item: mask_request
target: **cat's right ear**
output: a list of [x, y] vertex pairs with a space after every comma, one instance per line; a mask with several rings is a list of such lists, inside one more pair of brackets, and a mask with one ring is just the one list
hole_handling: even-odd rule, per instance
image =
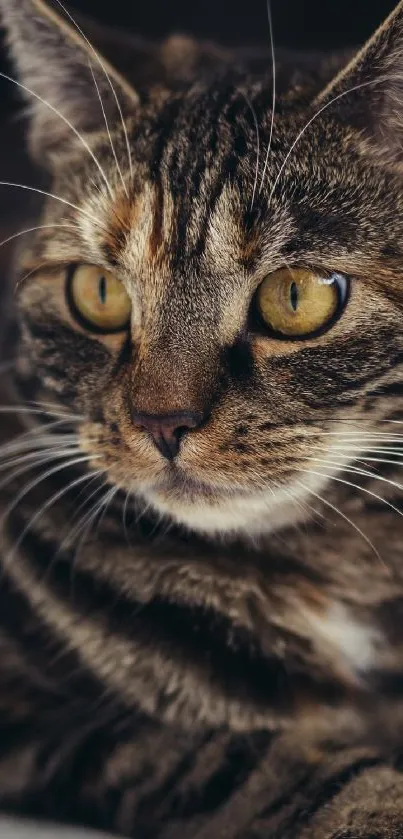
[[0, 0], [1, 19], [5, 27], [11, 54], [18, 72], [18, 82], [26, 88], [21, 88], [30, 106], [30, 147], [35, 158], [51, 167], [56, 153], [71, 146], [78, 138], [68, 123], [80, 134], [89, 134], [105, 128], [105, 119], [112, 125], [120, 117], [119, 108], [125, 117], [135, 109], [138, 102], [137, 94], [126, 80], [95, 50], [59, 0]]
[[365, 149], [381, 162], [400, 167], [403, 161], [403, 0], [400, 0], [395, 9], [348, 65], [332, 81], [314, 102], [319, 112], [334, 116], [349, 126], [359, 129], [366, 144]]

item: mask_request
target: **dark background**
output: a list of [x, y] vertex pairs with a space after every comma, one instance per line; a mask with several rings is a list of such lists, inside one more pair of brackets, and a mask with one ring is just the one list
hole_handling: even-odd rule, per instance
[[[267, 0], [72, 0], [64, 0], [72, 12], [78, 11], [110, 26], [123, 28], [138, 35], [158, 39], [171, 32], [186, 32], [202, 38], [212, 39], [222, 43], [267, 46], [269, 59], [269, 36]], [[360, 44], [369, 36], [396, 4], [397, 0], [271, 0], [275, 45], [303, 49], [328, 49]], [[9, 84], [0, 81], [0, 122], [6, 120], [18, 100]], [[6, 59], [0, 31], [0, 71], [11, 72]]]
[[[267, 43], [268, 33], [266, 0], [74, 0], [72, 6], [79, 10], [110, 24], [120, 24], [135, 32], [153, 36], [161, 36], [168, 32], [181, 30], [227, 42]], [[397, 0], [271, 0], [276, 42], [282, 45], [317, 48], [360, 43], [396, 5]]]
[[[76, 0], [74, 5], [89, 14], [96, 15], [100, 20], [119, 23], [149, 35], [160, 35], [173, 30], [182, 30], [228, 42], [252, 42], [264, 44], [268, 36], [266, 0], [121, 0], [95, 2], [91, 0]], [[314, 47], [325, 47], [357, 43], [367, 36], [396, 4], [395, 0], [271, 0], [276, 42], [282, 45]]]
[[[159, 38], [170, 32], [181, 31], [227, 43], [255, 44], [264, 45], [269, 43], [267, 0], [73, 0], [65, 0], [73, 14], [76, 10], [110, 25], [122, 27], [137, 34], [152, 38]], [[358, 44], [365, 40], [396, 4], [398, 0], [271, 0], [275, 44], [290, 47], [322, 49]]]

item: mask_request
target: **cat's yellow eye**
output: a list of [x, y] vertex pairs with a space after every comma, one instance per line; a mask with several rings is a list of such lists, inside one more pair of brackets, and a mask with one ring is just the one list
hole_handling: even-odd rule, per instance
[[260, 317], [268, 328], [279, 337], [302, 338], [312, 336], [330, 327], [341, 312], [346, 302], [348, 293], [348, 279], [343, 275], [334, 273], [327, 276], [319, 271], [303, 268], [283, 268], [269, 275], [260, 286], [257, 293], [257, 305]]
[[112, 273], [94, 265], [82, 265], [75, 268], [74, 272], [69, 276], [68, 295], [73, 313], [80, 319], [87, 328], [104, 333], [121, 331], [126, 328], [130, 320], [131, 308], [131, 301], [122, 284]]

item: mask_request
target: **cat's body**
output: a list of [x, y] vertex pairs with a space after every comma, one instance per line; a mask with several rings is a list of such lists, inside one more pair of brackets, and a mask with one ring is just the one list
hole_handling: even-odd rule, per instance
[[[46, 225], [23, 244], [17, 262], [18, 316], [7, 334], [15, 344], [16, 363], [4, 376], [4, 477], [0, 477], [2, 569], [0, 596], [0, 807], [101, 828], [144, 839], [370, 839], [403, 836], [402, 715], [400, 701], [402, 676], [403, 528], [399, 511], [403, 352], [401, 269], [403, 229], [398, 110], [403, 42], [403, 6], [343, 75], [341, 58], [281, 57], [277, 66], [276, 116], [272, 123], [273, 80], [261, 57], [239, 56], [176, 37], [159, 49], [126, 42], [118, 66], [125, 78], [95, 54], [56, 4], [0, 2], [23, 82], [38, 96], [30, 136], [32, 150], [51, 174], [42, 183], [47, 208], [29, 226]], [[107, 40], [103, 51], [112, 61], [116, 44]]]

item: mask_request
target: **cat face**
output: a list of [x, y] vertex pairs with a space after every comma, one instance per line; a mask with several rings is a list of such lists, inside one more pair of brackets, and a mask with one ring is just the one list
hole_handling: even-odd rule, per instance
[[[396, 410], [396, 370], [402, 359], [401, 253], [403, 237], [403, 196], [396, 143], [396, 77], [386, 71], [400, 34], [402, 7], [357, 60], [320, 95], [308, 86], [281, 91], [272, 114], [272, 81], [264, 75], [232, 72], [225, 56], [214, 56], [203, 81], [169, 79], [167, 46], [159, 54], [163, 82], [139, 96], [103, 58], [100, 65], [81, 35], [40, 1], [24, 0], [18, 12], [2, 0], [22, 78], [41, 98], [32, 123], [31, 145], [50, 173], [44, 210], [31, 245], [22, 250], [18, 268], [18, 296], [22, 333], [22, 354], [48, 391], [81, 414], [80, 445], [105, 472], [107, 480], [166, 518], [205, 533], [258, 535], [305, 517], [311, 498], [321, 497], [328, 482], [361, 453], [363, 431], [370, 436], [377, 423]], [[385, 62], [382, 82], [371, 77], [374, 52]], [[20, 49], [28, 41], [43, 46], [32, 56]], [[29, 16], [34, 4], [38, 17]]]

